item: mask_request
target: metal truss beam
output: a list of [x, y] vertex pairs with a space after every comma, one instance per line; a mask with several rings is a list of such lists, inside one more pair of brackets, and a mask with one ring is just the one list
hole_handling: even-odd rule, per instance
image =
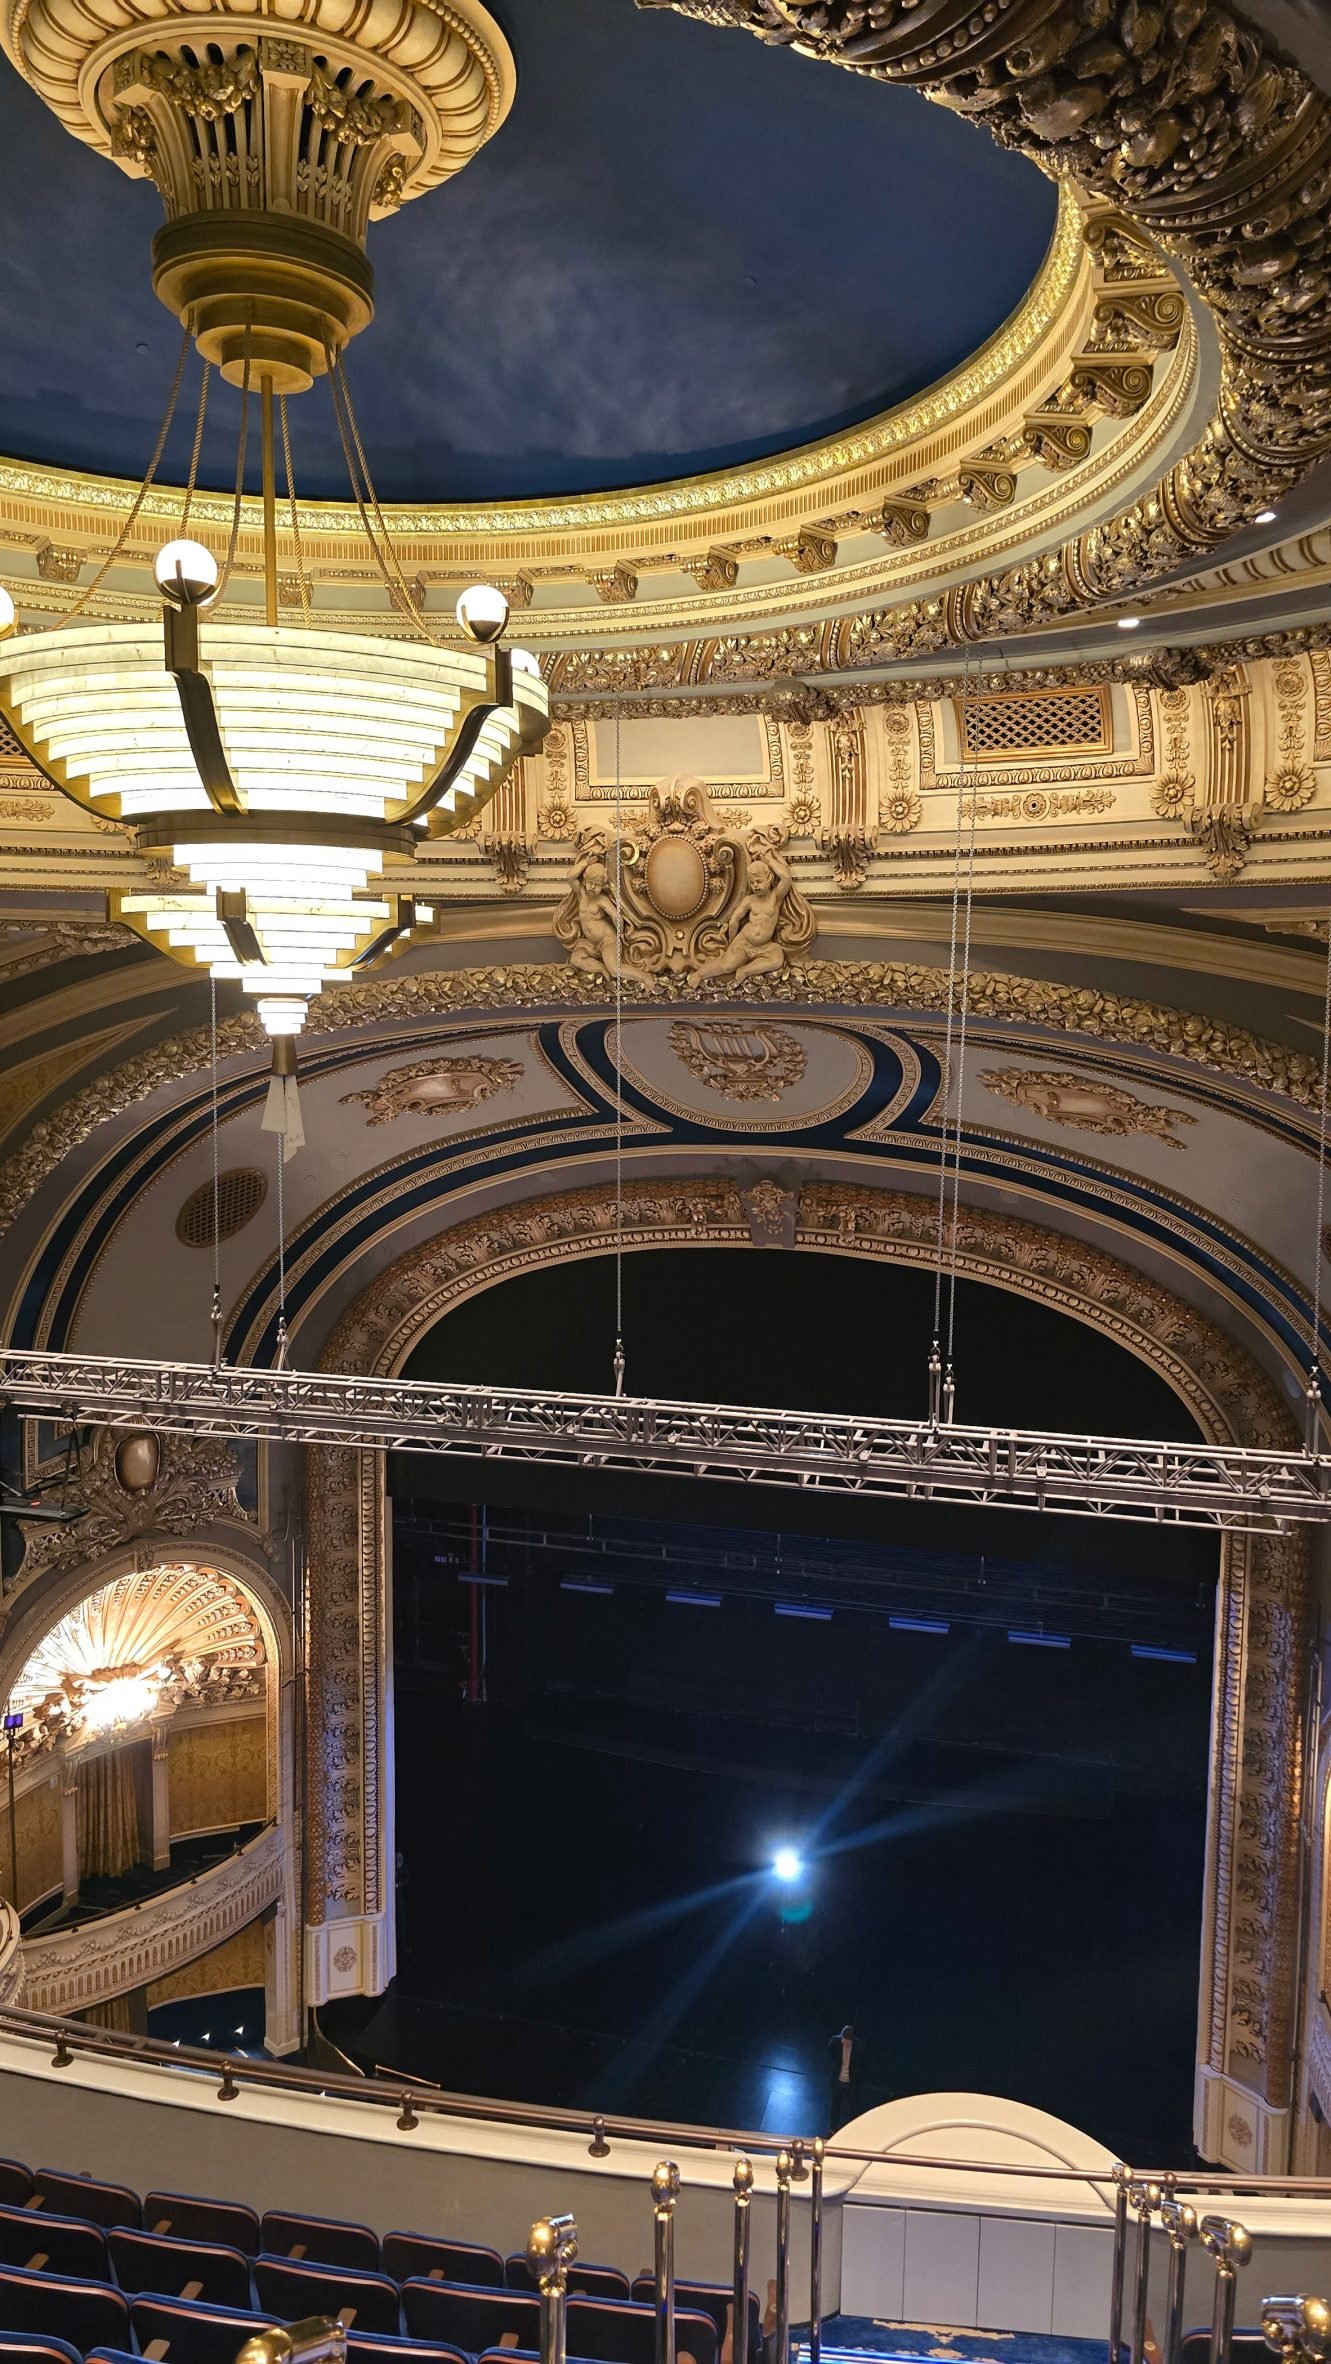
[[1294, 1522], [1331, 1522], [1331, 1460], [1295, 1449], [1277, 1452], [814, 1413], [295, 1372], [0, 1350], [0, 1402], [17, 1413], [97, 1426], [142, 1427], [168, 1433], [358, 1447], [681, 1474], [826, 1492], [982, 1504], [1160, 1523], [1271, 1532]]

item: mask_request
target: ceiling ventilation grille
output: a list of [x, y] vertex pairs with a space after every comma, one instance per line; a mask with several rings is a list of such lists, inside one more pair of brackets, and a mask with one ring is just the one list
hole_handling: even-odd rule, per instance
[[997, 761], [1020, 759], [1036, 753], [1108, 753], [1113, 748], [1108, 691], [1100, 686], [1087, 689], [987, 695], [955, 701], [964, 760]]
[[[222, 1241], [234, 1236], [252, 1219], [266, 1197], [267, 1180], [259, 1169], [241, 1168], [221, 1172], [217, 1186], [217, 1234]], [[211, 1178], [191, 1192], [181, 1206], [176, 1219], [176, 1237], [189, 1246], [201, 1248], [211, 1246], [214, 1234], [214, 1186]]]

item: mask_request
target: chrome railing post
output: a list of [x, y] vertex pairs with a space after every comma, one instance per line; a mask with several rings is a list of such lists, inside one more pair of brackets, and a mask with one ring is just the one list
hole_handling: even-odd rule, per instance
[[1326, 2364], [1331, 2355], [1331, 2306], [1321, 2297], [1301, 2295], [1288, 2297], [1274, 2296], [1263, 2301], [1261, 2329], [1266, 2343], [1280, 2355], [1286, 2364]]
[[1134, 2180], [1129, 2187], [1128, 2199], [1136, 2215], [1137, 2231], [1134, 2308], [1131, 2357], [1133, 2364], [1145, 2364], [1146, 2326], [1149, 2300], [1150, 2234], [1152, 2217], [1163, 2196], [1159, 2183]]
[[823, 2220], [823, 2185], [825, 2146], [823, 2137], [814, 2137], [811, 2148], [810, 2244], [810, 2364], [821, 2364], [822, 2248]]
[[567, 2271], [577, 2254], [577, 2229], [574, 2217], [567, 2213], [537, 2220], [531, 2227], [526, 2253], [528, 2266], [536, 2283], [540, 2301], [541, 2364], [565, 2364], [567, 2349]]
[[1208, 2215], [1201, 2220], [1200, 2233], [1202, 2244], [1216, 2261], [1216, 2276], [1209, 2364], [1230, 2364], [1236, 2300], [1236, 2277], [1238, 2269], [1249, 2262], [1252, 2254], [1252, 2240], [1246, 2229], [1236, 2221]]
[[1115, 2162], [1110, 2172], [1115, 2186], [1114, 2242], [1111, 2290], [1108, 2364], [1124, 2364], [1122, 2344], [1122, 2320], [1126, 2259], [1128, 2208], [1128, 2187], [1132, 2178], [1130, 2169], [1123, 2162]]
[[1198, 2219], [1192, 2207], [1172, 2196], [1166, 2196], [1161, 2202], [1160, 2217], [1169, 2241], [1169, 2258], [1163, 2351], [1164, 2364], [1180, 2364], [1184, 2317], [1184, 2294], [1188, 2245], [1198, 2234]]
[[734, 2168], [734, 2194], [731, 2354], [731, 2364], [755, 2364], [749, 2353], [749, 2255], [751, 2200], [754, 2172], [749, 2158], [740, 2158]]
[[675, 2348], [674, 2321], [675, 2306], [674, 2215], [680, 2188], [680, 2171], [675, 2161], [663, 2161], [652, 2171], [651, 2186], [654, 2204], [655, 2248], [656, 2364], [674, 2364]]
[[791, 2211], [791, 2188], [795, 2163], [790, 2152], [784, 2149], [778, 2153], [776, 2164], [777, 2196], [776, 2227], [776, 2311], [775, 2342], [772, 2364], [789, 2364], [790, 2325]]

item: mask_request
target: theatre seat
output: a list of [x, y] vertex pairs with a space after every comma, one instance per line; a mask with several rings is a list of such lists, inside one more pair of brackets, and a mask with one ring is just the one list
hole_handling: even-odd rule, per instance
[[126, 2228], [115, 2228], [106, 2235], [116, 2282], [126, 2292], [170, 2294], [220, 2307], [246, 2310], [252, 2303], [249, 2261], [236, 2250], [220, 2245], [189, 2242]]
[[473, 2355], [488, 2347], [498, 2347], [505, 2333], [515, 2333], [522, 2349], [540, 2348], [540, 2304], [536, 2297], [494, 2288], [477, 2288], [413, 2278], [402, 2284], [402, 2304], [405, 2327], [411, 2337], [455, 2345]]
[[[627, 2299], [631, 2296], [628, 2276], [618, 2269], [585, 2263], [579, 2259], [567, 2268], [567, 2286], [570, 2293], [616, 2299]], [[505, 2278], [510, 2288], [534, 2292], [537, 2286], [525, 2254], [517, 2251], [505, 2259]]]
[[0, 2330], [35, 2333], [71, 2343], [81, 2351], [100, 2343], [127, 2348], [131, 2346], [129, 2304], [123, 2294], [105, 2283], [0, 2266]]
[[[729, 2310], [733, 2302], [733, 2290], [731, 2284], [676, 2280], [676, 2307], [707, 2314], [716, 2328], [718, 2348], [724, 2344]], [[757, 2293], [749, 2291], [749, 2356], [754, 2359], [762, 2353], [761, 2312]], [[633, 2280], [631, 2296], [638, 2303], [654, 2304], [655, 2283], [653, 2274], [641, 2273]]]
[[[473, 2364], [473, 2360], [459, 2349], [414, 2341], [404, 2336], [360, 2334], [354, 2330], [347, 2336], [347, 2364]], [[504, 2351], [505, 2364], [508, 2364], [509, 2351]]]
[[38, 2168], [34, 2173], [33, 2203], [60, 2215], [86, 2220], [107, 2228], [120, 2225], [138, 2227], [142, 2221], [141, 2206], [138, 2196], [126, 2187], [48, 2168]]
[[[655, 2364], [655, 2306], [635, 2302], [575, 2297], [568, 2302], [567, 2337], [569, 2351], [598, 2364]], [[689, 2353], [697, 2364], [716, 2364], [719, 2347], [717, 2328], [709, 2316], [675, 2306], [675, 2354]]]
[[5, 2157], [0, 2157], [0, 2203], [13, 2206], [22, 2206], [28, 2201], [32, 2193], [33, 2181], [30, 2170], [21, 2162]]
[[252, 2259], [262, 2247], [258, 2213], [244, 2204], [153, 2190], [143, 2201], [143, 2225], [148, 2231], [177, 2239], [225, 2245]]
[[261, 2254], [253, 2266], [254, 2288], [259, 2305], [290, 2321], [313, 2315], [344, 2316], [361, 2332], [396, 2334], [402, 2329], [397, 2285], [382, 2274], [360, 2272], [352, 2268], [322, 2265]]
[[141, 2356], [167, 2359], [169, 2364], [233, 2364], [244, 2342], [263, 2330], [281, 2327], [273, 2314], [248, 2314], [160, 2296], [137, 2296], [131, 2303], [133, 2330]]
[[439, 2279], [472, 2287], [503, 2287], [505, 2278], [504, 2263], [497, 2250], [481, 2245], [426, 2236], [409, 2232], [396, 2231], [384, 2234], [382, 2246], [383, 2270], [401, 2283], [413, 2277]]
[[0, 2357], [4, 2364], [83, 2364], [78, 2351], [61, 2338], [24, 2333], [0, 2332]]
[[260, 2249], [266, 2255], [289, 2257], [322, 2265], [353, 2268], [374, 2273], [381, 2269], [379, 2236], [362, 2224], [270, 2210], [262, 2217]]
[[106, 2235], [99, 2226], [85, 2221], [20, 2207], [0, 2206], [0, 2263], [94, 2281], [110, 2282]]

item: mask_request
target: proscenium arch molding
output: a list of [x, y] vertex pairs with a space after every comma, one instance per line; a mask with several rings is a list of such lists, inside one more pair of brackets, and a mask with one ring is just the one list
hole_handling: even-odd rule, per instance
[[[1196, 2135], [1204, 2154], [1239, 2169], [1275, 2171], [1287, 2165], [1294, 2114], [1304, 2103], [1302, 2064], [1294, 2062], [1306, 1671], [1314, 1635], [1307, 1544], [1298, 1530], [1283, 1536], [1221, 1537], [1199, 2017]], [[353, 1930], [391, 1920], [391, 1769], [380, 1752], [387, 1716], [390, 1518], [383, 1457], [337, 1446], [312, 1450], [306, 1463], [311, 1600], [308, 1820], [309, 1893], [314, 1923], [345, 1927], [348, 1966], [360, 1957]], [[744, 1185], [716, 1177], [633, 1181], [625, 1193], [622, 1226], [612, 1183], [536, 1197], [473, 1217], [419, 1245], [379, 1275], [345, 1313], [323, 1357], [323, 1368], [395, 1377], [420, 1338], [467, 1297], [547, 1264], [666, 1247], [755, 1246]], [[1146, 1362], [1175, 1389], [1209, 1442], [1258, 1446], [1290, 1443], [1294, 1425], [1269, 1378], [1242, 1348], [1174, 1293], [1099, 1248], [1012, 1215], [962, 1206], [958, 1218], [957, 1269], [963, 1276], [1026, 1295], [1097, 1329]], [[937, 1213], [928, 1195], [814, 1181], [801, 1190], [792, 1236], [795, 1250], [933, 1267]], [[371, 1950], [380, 1955], [392, 1939], [376, 1933]]]

